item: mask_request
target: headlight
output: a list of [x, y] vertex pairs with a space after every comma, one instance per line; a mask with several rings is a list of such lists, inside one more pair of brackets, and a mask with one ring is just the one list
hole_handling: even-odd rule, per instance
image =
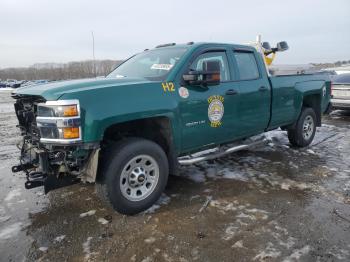
[[64, 144], [80, 141], [81, 139], [81, 132], [80, 109], [79, 100], [59, 100], [57, 101], [47, 101], [46, 103], [42, 103], [38, 104], [37, 111], [37, 119], [36, 117], [37, 127], [39, 128], [41, 137], [40, 141], [44, 143], [66, 143]]
[[78, 109], [76, 104], [68, 105], [55, 105], [39, 104], [38, 107], [38, 116], [45, 117], [68, 117], [79, 116], [79, 114]]

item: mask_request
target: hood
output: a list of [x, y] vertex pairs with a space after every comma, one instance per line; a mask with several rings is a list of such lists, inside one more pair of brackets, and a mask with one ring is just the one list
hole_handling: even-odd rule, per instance
[[143, 78], [136, 78], [126, 77], [124, 78], [102, 78], [84, 79], [64, 81], [52, 82], [51, 83], [34, 85], [32, 86], [19, 88], [14, 91], [13, 90], [13, 94], [25, 95], [29, 95], [40, 96], [47, 100], [56, 100], [64, 94], [73, 91], [95, 89], [108, 87], [115, 86], [120, 86], [136, 84], [149, 83], [150, 81]]

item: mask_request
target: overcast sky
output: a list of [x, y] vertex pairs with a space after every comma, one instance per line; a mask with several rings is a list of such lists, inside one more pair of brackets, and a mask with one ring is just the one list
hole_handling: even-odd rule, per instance
[[160, 43], [198, 41], [244, 43], [254, 40], [257, 34], [262, 34], [263, 38], [273, 44], [281, 40], [289, 42], [290, 50], [277, 56], [276, 64], [292, 64], [314, 62], [330, 62], [350, 59], [350, 0], [344, 0], [288, 0], [266, 1], [250, 0], [242, 1], [202, 0], [198, 1], [180, 0], [150, 0], [142, 1], [126, 0], [100, 1], [72, 0], [0, 0], [0, 67], [27, 66], [37, 63], [50, 62], [63, 62], [92, 59], [92, 44], [91, 29], [95, 35], [95, 59], [123, 59], [146, 48], [151, 48]]

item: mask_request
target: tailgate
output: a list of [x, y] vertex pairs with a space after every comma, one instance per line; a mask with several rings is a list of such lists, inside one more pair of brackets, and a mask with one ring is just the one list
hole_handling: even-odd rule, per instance
[[350, 85], [340, 84], [334, 84], [333, 82], [332, 88], [332, 92], [333, 98], [340, 99], [350, 99]]

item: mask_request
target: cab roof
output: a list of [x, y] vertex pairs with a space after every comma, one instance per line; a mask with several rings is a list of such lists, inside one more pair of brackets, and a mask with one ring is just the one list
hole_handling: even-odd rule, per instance
[[254, 47], [248, 46], [250, 45], [232, 44], [228, 43], [208, 42], [187, 42], [189, 43], [178, 44], [174, 43], [162, 44], [157, 46], [152, 50], [159, 49], [169, 49], [182, 47], [185, 48], [197, 48], [202, 46], [206, 46], [210, 47], [211, 46], [216, 47], [235, 48], [240, 48], [253, 51], [255, 50]]

